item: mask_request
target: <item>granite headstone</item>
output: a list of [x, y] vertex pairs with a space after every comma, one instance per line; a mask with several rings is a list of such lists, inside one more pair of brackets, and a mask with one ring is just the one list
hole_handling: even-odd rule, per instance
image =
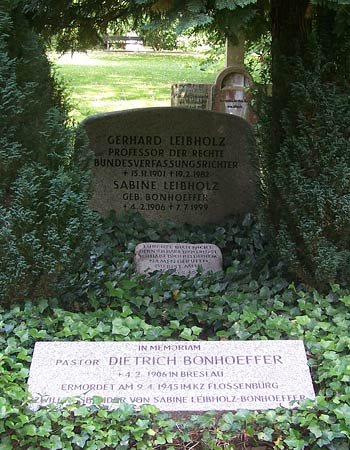
[[89, 138], [90, 146], [94, 153], [93, 162], [93, 193], [91, 207], [105, 216], [113, 209], [118, 215], [129, 209], [139, 211], [145, 218], [159, 221], [169, 219], [177, 223], [191, 223], [198, 224], [218, 222], [230, 215], [251, 213], [255, 207], [257, 176], [252, 159], [254, 139], [251, 127], [245, 120], [235, 116], [208, 111], [169, 107], [140, 109], [101, 114], [87, 118], [83, 123]]

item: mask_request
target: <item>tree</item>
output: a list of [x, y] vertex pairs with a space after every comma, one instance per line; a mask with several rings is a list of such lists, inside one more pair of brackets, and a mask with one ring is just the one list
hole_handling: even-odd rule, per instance
[[58, 293], [70, 283], [70, 272], [74, 271], [88, 254], [93, 241], [98, 222], [95, 214], [88, 209], [89, 178], [87, 169], [88, 155], [86, 138], [69, 126], [66, 102], [61, 88], [52, 75], [51, 70], [38, 36], [31, 30], [23, 16], [9, 5], [0, 10], [0, 144], [0, 302], [20, 300], [28, 296], [34, 297]]
[[141, 38], [144, 45], [149, 46], [155, 51], [164, 50], [173, 50], [177, 48], [177, 40], [178, 36], [176, 30], [176, 23], [165, 21], [160, 24], [149, 23], [145, 23], [140, 26], [135, 30]]
[[326, 288], [329, 283], [337, 282], [346, 284], [349, 278], [350, 246], [348, 235], [350, 227], [349, 215], [350, 173], [350, 147], [348, 125], [350, 118], [347, 105], [350, 97], [349, 56], [349, 6], [342, 6], [336, 2], [309, 2], [305, 0], [283, 2], [283, 9], [279, 0], [272, 2], [271, 14], [272, 28], [272, 69], [273, 93], [271, 103], [268, 108], [262, 152], [262, 166], [264, 170], [265, 204], [265, 215], [280, 258], [302, 279], [320, 288]]
[[48, 40], [56, 35], [61, 49], [74, 49], [95, 44], [106, 31], [111, 24], [131, 21], [136, 28], [141, 24], [157, 23], [162, 24], [165, 19], [171, 21], [179, 20], [178, 33], [185, 29], [207, 30], [214, 40], [236, 39], [238, 29], [245, 29], [249, 38], [253, 36], [255, 37], [266, 31], [266, 24], [268, 17], [265, 0], [239, 0], [235, 1], [225, 0], [206, 1], [202, 0], [189, 0], [185, 1], [171, 0], [138, 0], [124, 1], [106, 0], [100, 3], [93, 0], [19, 0], [18, 7], [24, 11], [28, 19], [39, 33]]

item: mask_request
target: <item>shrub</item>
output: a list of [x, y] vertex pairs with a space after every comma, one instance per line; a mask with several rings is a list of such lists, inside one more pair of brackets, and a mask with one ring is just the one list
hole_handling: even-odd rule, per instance
[[282, 122], [283, 141], [278, 154], [274, 157], [270, 147], [271, 137], [267, 132], [265, 136], [263, 152], [264, 184], [266, 188], [265, 204], [269, 226], [276, 243], [278, 255], [296, 275], [305, 281], [321, 288], [335, 282], [344, 283], [349, 280], [350, 256], [350, 149], [349, 133], [350, 111], [348, 106], [350, 90], [349, 84], [340, 84], [334, 75], [336, 68], [331, 65], [324, 65], [321, 56], [313, 54], [314, 65], [313, 70], [307, 69], [301, 60], [294, 61], [291, 68], [295, 80], [291, 87], [290, 101], [285, 106]]
[[76, 267], [89, 248], [97, 223], [95, 216], [87, 207], [89, 180], [87, 168], [88, 154], [85, 137], [68, 126], [67, 104], [60, 86], [55, 80], [39, 39], [26, 25], [25, 21], [18, 17], [11, 19], [10, 12], [2, 10], [0, 14], [0, 125], [1, 133], [0, 174], [0, 301], [24, 297], [30, 293], [35, 296], [50, 293], [64, 287], [64, 274]]
[[[269, 294], [272, 280], [283, 289], [285, 283], [279, 266], [275, 267], [269, 260], [268, 244], [265, 240], [260, 227], [251, 215], [247, 215], [243, 221], [239, 218], [230, 218], [219, 224], [196, 225], [148, 222], [136, 211], [130, 211], [117, 219], [114, 214], [105, 220], [101, 228], [101, 236], [84, 268], [75, 274], [77, 289], [71, 290], [62, 299], [66, 307], [80, 310], [94, 308], [99, 309], [116, 301], [120, 309], [127, 299], [134, 305], [136, 314], [160, 323], [166, 318], [178, 319], [180, 313], [178, 308], [182, 308], [181, 316], [185, 317], [192, 326], [198, 326], [209, 306], [207, 296], [209, 292], [215, 292], [219, 297], [223, 308], [227, 300], [224, 295], [228, 282], [232, 283], [230, 289], [236, 292], [246, 288], [253, 298], [265, 299]], [[223, 254], [223, 264], [228, 273], [202, 274], [200, 281], [194, 278], [186, 279], [157, 272], [145, 278], [135, 272], [133, 263], [135, 247], [139, 242], [168, 242], [211, 243], [221, 247]], [[159, 304], [164, 298], [155, 293], [158, 287], [164, 291], [163, 295], [167, 300], [167, 311], [165, 316]], [[211, 316], [221, 321], [223, 309], [214, 309]], [[265, 293], [260, 297], [259, 290], [259, 283], [265, 283]], [[176, 294], [181, 282], [182, 289], [180, 297]]]

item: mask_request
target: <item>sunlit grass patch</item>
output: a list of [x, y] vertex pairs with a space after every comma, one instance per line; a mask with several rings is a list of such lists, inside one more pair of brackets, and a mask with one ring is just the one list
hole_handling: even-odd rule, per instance
[[72, 55], [65, 55], [61, 58], [54, 58], [58, 72], [68, 86], [74, 106], [73, 116], [78, 122], [89, 115], [109, 111], [157, 106], [170, 106], [170, 95], [171, 85], [177, 83], [212, 83], [221, 67], [220, 65], [213, 66], [209, 69], [201, 70], [201, 63], [205, 60], [205, 56], [198, 56], [179, 54], [136, 53], [132, 54], [112, 52], [89, 52], [88, 54], [82, 53]]

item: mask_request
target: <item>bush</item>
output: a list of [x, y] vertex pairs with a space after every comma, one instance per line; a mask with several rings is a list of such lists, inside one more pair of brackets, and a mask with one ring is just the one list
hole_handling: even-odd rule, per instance
[[[266, 188], [266, 207], [271, 234], [276, 241], [278, 255], [295, 274], [303, 280], [321, 288], [335, 282], [342, 283], [348, 282], [350, 273], [350, 147], [349, 132], [350, 114], [349, 105], [350, 85], [337, 83], [334, 75], [335, 67], [331, 65], [323, 65], [321, 56], [313, 54], [314, 65], [313, 70], [308, 70], [300, 60], [289, 62], [294, 80], [291, 89], [290, 102], [286, 104], [282, 121], [282, 130], [283, 140], [278, 154], [274, 157], [270, 147], [271, 139], [270, 133], [266, 133], [263, 150], [264, 184]], [[265, 131], [271, 128], [268, 122]]]
[[[219, 224], [196, 225], [148, 222], [137, 213], [130, 211], [123, 216], [117, 218], [113, 215], [104, 221], [101, 231], [101, 236], [84, 268], [75, 276], [77, 289], [64, 296], [66, 308], [88, 309], [93, 308], [99, 309], [115, 301], [121, 309], [124, 301], [132, 303], [136, 314], [161, 324], [170, 318], [176, 320], [181, 314], [191, 326], [200, 326], [203, 316], [208, 320], [206, 313], [210, 305], [207, 297], [210, 292], [215, 293], [220, 297], [221, 308], [211, 310], [211, 317], [221, 323], [227, 301], [224, 294], [230, 282], [230, 290], [238, 294], [244, 288], [254, 298], [266, 299], [270, 294], [270, 289], [273, 283], [281, 289], [285, 287], [285, 280], [281, 278], [281, 269], [269, 263], [269, 255], [266, 242], [259, 226], [251, 215], [247, 215], [244, 219], [230, 218]], [[167, 242], [212, 243], [222, 248], [224, 265], [228, 273], [203, 274], [200, 280], [193, 278], [185, 279], [157, 272], [145, 278], [135, 272], [133, 262], [135, 246], [141, 242]], [[160, 306], [165, 297], [167, 301], [166, 314]], [[164, 298], [153, 293], [159, 288], [163, 290]], [[263, 293], [258, 292], [262, 283], [264, 286]], [[181, 294], [176, 294], [181, 283]]]
[[50, 66], [37, 36], [30, 31], [20, 16], [12, 20], [9, 12], [0, 12], [0, 127], [1, 131], [0, 174], [0, 301], [22, 298], [29, 294], [36, 296], [50, 293], [64, 287], [63, 274], [75, 269], [89, 249], [97, 224], [95, 216], [87, 207], [89, 180], [87, 168], [88, 152], [85, 137], [68, 126], [67, 104], [60, 86], [51, 74]]

